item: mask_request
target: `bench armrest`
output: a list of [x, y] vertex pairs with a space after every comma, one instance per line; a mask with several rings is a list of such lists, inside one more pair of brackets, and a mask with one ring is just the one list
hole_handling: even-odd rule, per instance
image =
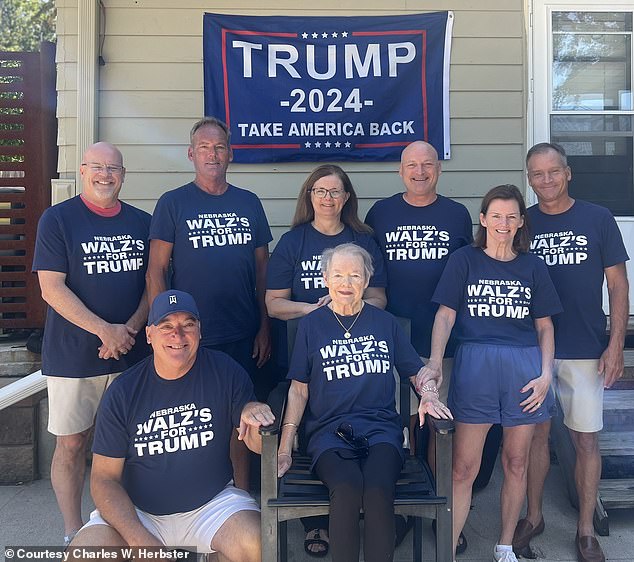
[[263, 426], [259, 428], [259, 433], [262, 435], [276, 435], [280, 433], [288, 391], [290, 385], [288, 381], [284, 381], [279, 383], [270, 393], [267, 401], [275, 417], [274, 423], [268, 426]]
[[451, 434], [455, 432], [455, 424], [454, 420], [446, 419], [440, 419], [427, 415], [426, 418], [426, 422], [430, 424], [430, 429], [436, 433], [442, 435]]

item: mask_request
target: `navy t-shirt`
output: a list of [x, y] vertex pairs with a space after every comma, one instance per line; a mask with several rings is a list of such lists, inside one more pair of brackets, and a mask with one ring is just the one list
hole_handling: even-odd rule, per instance
[[[472, 242], [472, 227], [470, 215], [463, 205], [439, 195], [434, 203], [423, 207], [418, 207], [408, 204], [403, 198], [403, 194], [399, 193], [374, 204], [366, 218], [366, 223], [372, 227], [384, 255], [388, 278], [387, 293], [387, 310], [398, 316], [412, 319], [412, 343], [421, 356], [430, 357], [431, 334], [437, 306], [431, 299], [450, 254], [457, 249]], [[449, 342], [445, 354], [446, 358], [453, 355], [453, 342]]]
[[[398, 322], [391, 314], [366, 303], [351, 331], [351, 339], [344, 338], [344, 331], [329, 307], [321, 307], [300, 320], [290, 366], [288, 378], [308, 384], [309, 396], [304, 418], [308, 440], [307, 452], [315, 463], [322, 452], [334, 448], [347, 448], [346, 444], [334, 434], [336, 428], [343, 422], [351, 423], [355, 435], [366, 435], [370, 445], [384, 442], [392, 444], [402, 452], [402, 431], [395, 404], [396, 382], [392, 371], [395, 365], [401, 378], [413, 376], [419, 371], [423, 364]], [[350, 326], [355, 317], [339, 317], [344, 326]]]
[[356, 232], [347, 226], [337, 235], [325, 235], [318, 231], [309, 222], [294, 228], [284, 234], [276, 245], [269, 261], [267, 275], [267, 289], [291, 289], [291, 301], [315, 303], [323, 296], [328, 294], [320, 268], [321, 253], [328, 248], [333, 248], [344, 243], [353, 242], [368, 251], [372, 257], [375, 271], [369, 283], [370, 287], [386, 287], [386, 276], [382, 255], [375, 241], [370, 234]]
[[172, 262], [173, 272], [171, 287], [188, 292], [194, 296], [201, 314], [202, 345], [213, 345], [236, 341], [253, 336], [257, 330], [259, 313], [255, 290], [256, 282], [255, 249], [268, 244], [273, 239], [261, 202], [254, 193], [230, 185], [223, 195], [212, 195], [198, 188], [193, 182], [161, 195], [153, 215], [149, 239], [159, 239], [173, 244]]
[[561, 359], [598, 359], [607, 347], [606, 319], [602, 306], [602, 292], [604, 269], [629, 260], [620, 232], [612, 215], [607, 209], [584, 201], [576, 200], [572, 207], [563, 213], [552, 215], [541, 212], [537, 204], [528, 210], [533, 238], [530, 251], [543, 259], [558, 292], [563, 306], [563, 312], [553, 317], [556, 347], [555, 356]]
[[216, 496], [232, 478], [232, 467], [229, 455], [229, 444], [232, 431], [239, 426], [241, 413], [245, 404], [255, 400], [251, 381], [242, 367], [227, 355], [217, 351], [200, 348], [195, 363], [188, 373], [176, 380], [165, 380], [156, 373], [152, 356], [131, 368], [115, 380], [105, 394], [97, 414], [93, 452], [108, 457], [125, 459], [122, 483], [133, 504], [142, 510], [157, 515], [172, 514], [196, 509]]
[[543, 262], [530, 253], [520, 254], [511, 261], [500, 261], [490, 257], [480, 248], [465, 246], [451, 255], [433, 296], [433, 301], [456, 311], [457, 336], [461, 343], [472, 343], [517, 346], [538, 346], [538, 341], [533, 319], [551, 316], [560, 312], [562, 308], [557, 294]]
[[[78, 196], [45, 210], [39, 222], [32, 271], [54, 271], [66, 274], [66, 284], [88, 309], [107, 322], [122, 324], [128, 321], [138, 307], [145, 288], [150, 217], [148, 213], [122, 202], [120, 212], [114, 217], [103, 217], [89, 210]], [[99, 360], [98, 349], [102, 343], [99, 338], [68, 321], [52, 308], [48, 306], [42, 352], [42, 371], [44, 375], [77, 378], [108, 374], [122, 371], [148, 355], [149, 351], [146, 341], [144, 330], [140, 330], [133, 348], [119, 359]]]

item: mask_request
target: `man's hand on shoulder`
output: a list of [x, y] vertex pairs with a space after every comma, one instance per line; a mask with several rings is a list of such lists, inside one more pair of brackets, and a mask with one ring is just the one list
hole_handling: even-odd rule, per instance
[[104, 325], [97, 334], [103, 343], [98, 350], [100, 359], [108, 359], [113, 358], [117, 360], [123, 355], [127, 354], [132, 348], [135, 342], [135, 338], [137, 331], [125, 324], [114, 324], [104, 323]]
[[600, 357], [598, 369], [599, 373], [605, 374], [604, 387], [609, 389], [616, 381], [622, 377], [624, 370], [624, 357], [622, 348], [614, 349], [610, 346], [608, 346]]

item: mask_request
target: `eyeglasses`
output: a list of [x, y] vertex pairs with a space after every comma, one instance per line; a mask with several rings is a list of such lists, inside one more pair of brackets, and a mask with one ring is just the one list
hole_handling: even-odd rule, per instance
[[106, 165], [95, 163], [89, 162], [91, 163], [82, 163], [81, 166], [86, 166], [94, 173], [109, 173], [113, 175], [117, 175], [122, 173], [124, 169], [124, 166], [112, 165]]
[[348, 460], [356, 459], [367, 458], [369, 453], [369, 443], [367, 437], [363, 436], [354, 436], [354, 431], [350, 423], [344, 422], [339, 425], [335, 431], [335, 434], [348, 445], [353, 448], [353, 451], [346, 453], [339, 451], [335, 451], [340, 458]]
[[333, 199], [337, 199], [343, 197], [346, 191], [336, 189], [334, 190], [330, 190], [323, 188], [313, 188], [308, 191], [313, 193], [317, 198], [326, 198], [328, 194]]

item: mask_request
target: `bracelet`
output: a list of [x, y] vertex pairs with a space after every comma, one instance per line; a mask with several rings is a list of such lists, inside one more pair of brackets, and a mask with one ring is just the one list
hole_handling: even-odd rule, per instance
[[297, 424], [290, 422], [286, 422], [282, 424], [282, 427], [290, 426], [293, 427], [298, 428], [298, 424]]
[[422, 387], [416, 388], [417, 393], [422, 396], [423, 393], [427, 392], [431, 392], [436, 395], [437, 398], [439, 396], [439, 392], [435, 385], [433, 386], [428, 383], [425, 383]]
[[284, 453], [278, 452], [278, 456], [286, 456], [290, 458], [291, 458], [293, 457], [289, 454], [288, 453]]

